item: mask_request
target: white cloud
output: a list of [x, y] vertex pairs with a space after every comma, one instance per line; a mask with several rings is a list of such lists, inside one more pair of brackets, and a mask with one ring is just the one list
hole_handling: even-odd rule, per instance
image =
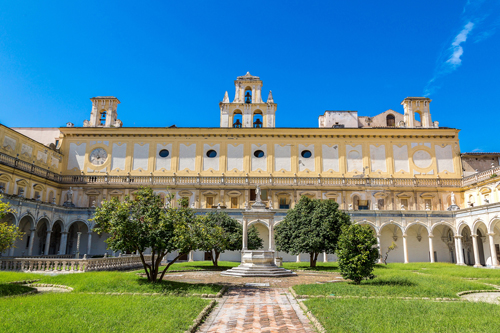
[[450, 48], [451, 54], [450, 58], [446, 62], [450, 64], [454, 67], [453, 69], [457, 67], [461, 64], [461, 57], [463, 53], [463, 49], [461, 44], [467, 40], [468, 35], [474, 27], [474, 23], [469, 21], [463, 28], [461, 32], [456, 36]]

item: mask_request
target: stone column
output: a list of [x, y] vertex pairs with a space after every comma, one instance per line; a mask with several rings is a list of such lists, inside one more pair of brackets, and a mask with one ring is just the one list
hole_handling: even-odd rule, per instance
[[195, 251], [191, 250], [188, 255], [188, 260], [189, 262], [193, 262], [194, 260], [194, 252]]
[[248, 250], [248, 233], [247, 235], [248, 222], [246, 218], [244, 218], [243, 221], [243, 250]]
[[405, 233], [403, 236], [403, 243], [404, 259], [404, 263], [409, 263], [408, 256], [407, 240], [407, 236]]
[[34, 242], [35, 234], [36, 229], [30, 229], [31, 233], [30, 235], [29, 248], [28, 255], [31, 256], [32, 256]]
[[61, 235], [60, 245], [60, 249], [59, 254], [63, 255], [66, 254], [67, 240], [67, 238], [68, 232], [62, 232]]
[[323, 257], [324, 255], [323, 262], [327, 263], [325, 262], [329, 262], [328, 261], [327, 253], [326, 252], [323, 252]]
[[300, 260], [300, 255], [301, 254], [297, 255], [296, 260], [297, 264], [298, 263], [302, 262]]
[[377, 234], [377, 243], [379, 252], [379, 256], [378, 263], [381, 264], [383, 263], [383, 255], [381, 245], [381, 235], [379, 234]]
[[481, 267], [479, 256], [478, 245], [477, 239], [477, 235], [473, 233], [472, 238], [473, 242], [474, 260], [474, 267]]
[[51, 230], [49, 230], [47, 231], [45, 247], [44, 251], [44, 255], [48, 255], [49, 254], [50, 242]]
[[433, 263], [434, 263], [435, 260], [434, 255], [433, 236], [434, 237], [431, 233], [429, 236], [429, 246], [430, 258], [430, 262]]
[[88, 232], [88, 237], [87, 250], [87, 254], [90, 254], [91, 252], [91, 247], [92, 237], [92, 233], [90, 232]]
[[490, 246], [490, 250], [492, 262], [492, 267], [499, 266], [499, 265], [497, 257], [496, 252], [494, 241], [494, 233], [488, 233]]
[[82, 234], [81, 232], [77, 232], [77, 243], [76, 254], [76, 258], [79, 259], [80, 249], [80, 244], [81, 234]]
[[271, 218], [269, 221], [269, 250], [272, 251], [274, 247], [273, 244], [274, 239], [273, 234], [274, 231], [273, 222]]
[[457, 260], [457, 264], [460, 265], [465, 265], [463, 254], [462, 243], [462, 236], [455, 236], [456, 242], [456, 246], [457, 256], [456, 254]]

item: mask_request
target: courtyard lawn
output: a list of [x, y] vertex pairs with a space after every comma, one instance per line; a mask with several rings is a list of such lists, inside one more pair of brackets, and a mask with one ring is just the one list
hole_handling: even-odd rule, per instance
[[283, 262], [283, 267], [290, 270], [303, 270], [320, 271], [324, 271], [339, 272], [338, 263], [336, 262], [329, 262], [325, 263], [321, 262], [317, 262], [317, 266], [312, 268], [310, 267], [309, 262], [302, 262], [298, 263], [294, 262]]
[[408, 301], [398, 300], [375, 299], [312, 299], [304, 302], [322, 324], [328, 332], [457, 332], [483, 332], [488, 333], [500, 331], [500, 309], [498, 305], [485, 303], [457, 302]]
[[17, 281], [32, 279], [41, 279], [36, 283], [54, 284], [65, 285], [74, 288], [74, 292], [119, 292], [148, 293], [170, 293], [187, 295], [194, 294], [216, 294], [223, 288], [219, 285], [205, 284], [196, 284], [168, 281], [164, 281], [154, 284], [148, 282], [147, 279], [140, 276], [133, 272], [109, 271], [105, 272], [93, 272], [52, 275], [24, 273], [18, 272], [0, 272], [0, 281], [6, 282]]
[[500, 281], [500, 270], [478, 269], [479, 268], [457, 266], [452, 264], [437, 263], [433, 264], [427, 263], [415, 263], [413, 264], [401, 264], [377, 265], [374, 271], [376, 278], [372, 280], [365, 280], [359, 285], [355, 285], [349, 282], [342, 282], [321, 284], [301, 285], [294, 286], [294, 290], [300, 295], [373, 296], [396, 296], [419, 297], [451, 297], [456, 298], [458, 292], [469, 290], [495, 290], [495, 287], [485, 284], [495, 281], [496, 276]]
[[[225, 270], [233, 268], [239, 266], [240, 262], [218, 261], [218, 267], [215, 267], [211, 261], [194, 261], [192, 262], [177, 262], [171, 265], [169, 269], [166, 274], [167, 274], [171, 271], [186, 271], [207, 270]], [[142, 269], [135, 272], [143, 273], [145, 271]], [[161, 266], [160, 271], [165, 268], [165, 266]]]
[[124, 296], [50, 293], [35, 296], [0, 299], [0, 332], [7, 332], [105, 332], [184, 332], [206, 305], [210, 302], [197, 297], [163, 297], [141, 296]]

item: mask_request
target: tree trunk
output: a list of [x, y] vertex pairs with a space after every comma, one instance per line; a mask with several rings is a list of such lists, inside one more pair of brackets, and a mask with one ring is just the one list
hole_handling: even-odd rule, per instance
[[314, 253], [310, 253], [310, 267], [316, 267], [316, 261], [314, 255], [315, 255]]
[[166, 272], [171, 265], [176, 262], [177, 259], [181, 257], [181, 256], [185, 254], [184, 253], [180, 253], [177, 257], [172, 260], [172, 262], [168, 263], [164, 270], [163, 270], [159, 279], [158, 280], [158, 281], [162, 281], [163, 278]]
[[214, 251], [215, 255], [215, 259], [214, 257], [212, 261], [214, 266], [214, 267], [218, 267], [218, 265], [219, 251], [218, 253], [215, 249]]

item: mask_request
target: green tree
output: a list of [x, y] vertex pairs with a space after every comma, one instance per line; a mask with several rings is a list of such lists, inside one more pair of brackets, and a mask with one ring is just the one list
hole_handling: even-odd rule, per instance
[[355, 224], [344, 228], [340, 237], [338, 244], [338, 250], [337, 252], [340, 271], [343, 277], [351, 280], [356, 284], [360, 284], [363, 279], [374, 279], [373, 270], [375, 264], [379, 257], [379, 252], [377, 246], [377, 240], [369, 226]]
[[350, 219], [349, 215], [339, 210], [336, 202], [329, 200], [324, 200], [310, 199], [303, 195], [294, 208], [289, 210], [284, 220], [275, 227], [275, 240], [278, 251], [282, 251], [297, 255], [301, 253], [309, 253], [310, 257], [310, 267], [315, 267], [319, 253], [325, 252], [331, 254], [335, 253], [339, 236], [343, 227], [350, 224]]
[[[186, 207], [181, 199], [177, 208], [165, 208], [160, 196], [154, 193], [151, 188], [141, 188], [137, 193], [134, 200], [127, 196], [123, 202], [113, 199], [109, 201], [103, 201], [102, 206], [97, 208], [93, 220], [95, 224], [94, 231], [100, 234], [107, 233], [111, 235], [106, 241], [109, 248], [115, 251], [139, 252], [148, 281], [153, 282], [161, 281], [168, 268], [181, 256], [198, 247], [199, 240], [203, 235], [200, 219], [196, 217], [192, 209]], [[159, 268], [164, 257], [169, 253], [175, 251], [179, 253], [159, 274]], [[147, 261], [145, 255], [147, 249], [151, 249], [151, 259]]]
[[[1, 253], [14, 246], [16, 240], [24, 235], [24, 233], [20, 231], [18, 227], [14, 225], [10, 225], [6, 222], [0, 222], [0, 253]], [[11, 213], [12, 211], [10, 204], [2, 201], [2, 195], [0, 195], [0, 218], [3, 218], [7, 213]]]
[[[213, 265], [217, 267], [220, 254], [226, 251], [240, 251], [242, 248], [242, 226], [236, 219], [232, 218], [224, 211], [216, 211], [214, 212], [210, 212], [203, 216], [203, 227], [207, 230], [201, 240], [200, 249], [205, 251], [210, 252]], [[248, 231], [249, 249], [257, 249], [262, 247], [263, 241], [258, 235], [257, 229], [253, 225]]]

